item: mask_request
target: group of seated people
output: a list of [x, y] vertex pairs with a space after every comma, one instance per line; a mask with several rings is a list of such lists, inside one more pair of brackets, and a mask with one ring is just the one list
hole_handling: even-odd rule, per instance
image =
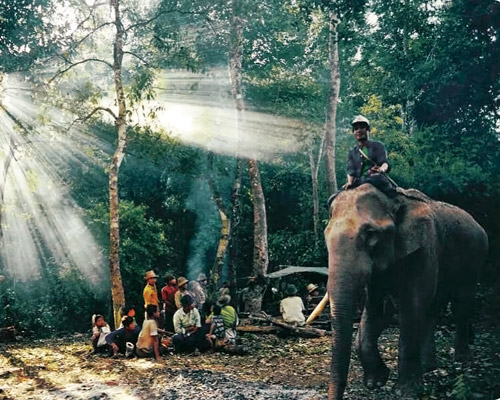
[[160, 316], [158, 306], [150, 304], [146, 307], [146, 319], [141, 327], [135, 322], [135, 309], [131, 307], [123, 307], [121, 325], [117, 330], [112, 332], [102, 315], [94, 315], [92, 319], [93, 327], [92, 345], [95, 353], [105, 353], [115, 357], [122, 354], [128, 357], [135, 355], [140, 358], [151, 358], [160, 359], [162, 351], [172, 344], [176, 352], [197, 353], [236, 343], [236, 327], [238, 320], [236, 311], [230, 304], [230, 297], [226, 295], [221, 295], [216, 304], [211, 307], [211, 313], [203, 320], [192, 296], [187, 294], [180, 298], [181, 307], [175, 313], [173, 317], [174, 335], [169, 337], [168, 332], [158, 327]]
[[319, 293], [319, 289], [317, 285], [311, 283], [306, 286], [307, 294], [304, 300], [296, 294], [298, 291], [295, 285], [292, 284], [287, 286], [285, 290], [286, 297], [280, 302], [280, 312], [282, 315], [283, 321], [287, 323], [299, 326], [303, 326], [306, 321], [304, 313], [310, 314], [322, 299]]

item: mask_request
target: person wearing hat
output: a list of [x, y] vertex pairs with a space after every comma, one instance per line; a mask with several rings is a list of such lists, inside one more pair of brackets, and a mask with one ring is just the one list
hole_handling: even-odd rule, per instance
[[156, 282], [158, 277], [153, 270], [148, 270], [144, 278], [147, 282], [143, 292], [144, 302], [145, 303], [144, 308], [146, 309], [148, 305], [152, 304], [158, 307], [159, 303], [158, 294], [156, 286]]
[[221, 315], [224, 325], [225, 329], [225, 333], [226, 343], [233, 344], [236, 342], [237, 334], [236, 327], [239, 323], [238, 316], [234, 307], [230, 305], [231, 297], [228, 295], [223, 295], [218, 298], [217, 304], [221, 307]]
[[175, 294], [178, 292], [177, 281], [172, 274], [166, 274], [165, 279], [166, 285], [162, 288], [161, 293], [162, 298], [163, 302], [165, 321], [165, 330], [170, 332], [174, 332], [173, 321], [173, 316], [177, 310], [177, 307], [175, 303]]
[[364, 183], [369, 183], [376, 187], [392, 198], [396, 194], [394, 182], [385, 175], [390, 171], [390, 167], [385, 146], [382, 142], [369, 139], [370, 127], [370, 123], [368, 119], [362, 115], [358, 115], [353, 120], [351, 124], [353, 133], [357, 143], [348, 153], [347, 162], [347, 181], [342, 188], [328, 199], [328, 207], [342, 190], [352, 189]]
[[297, 289], [295, 285], [292, 284], [287, 286], [285, 293], [286, 293], [287, 297], [280, 302], [280, 311], [282, 315], [284, 322], [300, 326], [303, 326], [305, 323], [305, 317], [303, 313], [305, 309], [302, 299], [297, 295]]
[[177, 353], [178, 352], [187, 352], [208, 349], [211, 345], [202, 329], [200, 314], [194, 305], [194, 300], [192, 296], [186, 293], [181, 299], [181, 308], [175, 312], [173, 320], [175, 333], [172, 337], [172, 342]]
[[319, 292], [318, 287], [315, 283], [310, 283], [306, 286], [307, 294], [305, 297], [305, 303], [307, 312], [309, 313], [313, 311], [319, 303], [321, 301], [322, 297]]
[[196, 281], [190, 281], [190, 286], [189, 290], [193, 298], [195, 303], [195, 307], [199, 310], [203, 310], [203, 306], [206, 301], [206, 288], [208, 280], [206, 275], [202, 271], [198, 276]]
[[182, 308], [181, 299], [184, 295], [189, 295], [193, 298], [192, 294], [188, 289], [188, 285], [189, 281], [184, 277], [179, 277], [177, 280], [178, 291], [175, 293], [174, 298], [175, 304], [177, 308], [178, 309]]
[[368, 119], [363, 116], [357, 115], [352, 122], [352, 130], [358, 145], [349, 151], [347, 163], [347, 182], [344, 187], [346, 189], [354, 188], [364, 183], [370, 183], [390, 197], [395, 197], [397, 184], [387, 175], [391, 169], [387, 156], [386, 148], [382, 142], [369, 139], [370, 125]]

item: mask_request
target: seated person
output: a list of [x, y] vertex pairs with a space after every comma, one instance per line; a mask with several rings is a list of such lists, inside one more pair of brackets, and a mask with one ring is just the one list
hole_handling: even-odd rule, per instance
[[309, 312], [313, 311], [316, 307], [321, 301], [323, 297], [323, 296], [320, 295], [318, 286], [315, 284], [311, 283], [306, 286], [307, 293], [308, 292], [305, 298], [305, 300], [306, 310]]
[[150, 304], [146, 308], [147, 319], [144, 323], [141, 331], [138, 337], [136, 349], [136, 353], [138, 357], [143, 358], [153, 357], [158, 361], [160, 358], [158, 329], [156, 320], [159, 316], [158, 306]]
[[218, 303], [221, 307], [221, 316], [224, 324], [225, 332], [225, 339], [226, 343], [231, 344], [235, 344], [237, 338], [237, 334], [236, 327], [239, 322], [237, 314], [235, 309], [229, 304], [231, 299], [230, 295], [223, 295], [218, 299]]
[[286, 289], [286, 293], [288, 297], [282, 300], [280, 304], [280, 311], [282, 314], [283, 320], [287, 323], [295, 324], [301, 326], [305, 325], [305, 318], [303, 312], [305, 310], [304, 305], [302, 299], [297, 295], [297, 288], [293, 285], [288, 285]]
[[[122, 323], [123, 327], [116, 330], [110, 333], [106, 336], [106, 340], [107, 344], [111, 346], [112, 350], [113, 356], [117, 356], [119, 353], [128, 355], [132, 354], [137, 342], [141, 330], [140, 326], [136, 325], [133, 318], [129, 316], [127, 316], [122, 319]], [[132, 350], [127, 351], [127, 347]]]
[[135, 324], [137, 324], [135, 317], [136, 313], [135, 308], [135, 306], [131, 305], [126, 305], [121, 308], [122, 324], [118, 327], [121, 328], [123, 327], [123, 321], [124, 317], [129, 316], [133, 318], [134, 325]]
[[109, 353], [109, 347], [105, 340], [107, 335], [111, 332], [109, 325], [105, 321], [103, 315], [97, 314], [92, 315], [92, 326], [93, 324], [92, 333], [92, 345], [95, 353]]
[[172, 342], [177, 353], [178, 352], [187, 352], [201, 350], [205, 350], [210, 347], [210, 343], [206, 338], [204, 331], [202, 328], [200, 315], [198, 311], [194, 306], [194, 299], [188, 294], [181, 298], [181, 307], [174, 315], [174, 327], [175, 333], [172, 337]]
[[222, 346], [226, 343], [226, 339], [225, 334], [226, 332], [221, 314], [221, 309], [220, 305], [214, 305], [212, 309], [212, 313], [210, 319], [210, 329], [206, 336], [209, 340], [213, 343], [214, 347], [218, 347]]

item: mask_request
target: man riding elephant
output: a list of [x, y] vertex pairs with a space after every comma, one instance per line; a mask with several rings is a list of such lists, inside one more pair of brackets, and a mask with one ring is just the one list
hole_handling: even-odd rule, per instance
[[387, 156], [386, 148], [382, 142], [369, 139], [370, 127], [370, 123], [368, 119], [361, 115], [357, 115], [351, 123], [353, 133], [357, 143], [348, 153], [347, 162], [347, 181], [340, 191], [333, 194], [327, 201], [329, 206], [339, 193], [344, 190], [352, 189], [364, 183], [370, 183], [389, 196], [394, 198], [396, 185], [387, 175], [391, 168]]
[[[390, 319], [384, 302], [388, 294], [397, 302], [400, 331], [399, 342], [397, 392], [414, 399], [421, 386], [423, 372], [436, 366], [436, 349], [434, 339], [434, 329], [439, 312], [451, 300], [456, 329], [454, 346], [456, 360], [464, 360], [470, 356], [471, 320], [477, 277], [488, 250], [488, 239], [484, 230], [470, 215], [460, 208], [431, 199], [415, 189], [397, 189], [395, 198], [391, 198], [371, 184], [361, 184], [357, 187], [340, 192], [330, 206], [330, 219], [324, 233], [328, 251], [328, 290], [318, 309], [330, 302], [333, 338], [329, 400], [342, 400], [346, 386], [351, 354], [352, 324], [360, 288], [365, 290], [366, 300], [355, 342], [358, 358], [364, 370], [364, 383], [369, 388], [382, 387], [388, 379], [389, 370], [379, 352], [377, 344], [378, 338]], [[312, 315], [317, 315], [320, 310], [315, 310]]]

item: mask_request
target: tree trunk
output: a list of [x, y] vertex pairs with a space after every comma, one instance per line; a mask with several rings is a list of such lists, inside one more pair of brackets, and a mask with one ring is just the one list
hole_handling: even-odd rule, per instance
[[241, 216], [241, 204], [240, 199], [241, 177], [242, 163], [240, 158], [237, 158], [236, 163], [236, 174], [233, 184], [231, 197], [232, 201], [231, 220], [230, 218], [231, 230], [229, 240], [229, 257], [228, 268], [230, 287], [233, 293], [237, 287], [237, 282], [238, 260], [239, 254], [238, 241], [240, 233], [239, 231], [239, 227]]
[[233, 290], [237, 288], [238, 257], [239, 253], [238, 249], [239, 227], [241, 212], [240, 195], [242, 172], [242, 161], [240, 157], [239, 143], [240, 131], [243, 120], [243, 115], [244, 105], [242, 93], [242, 62], [243, 46], [242, 42], [243, 38], [243, 22], [239, 15], [239, 0], [234, 0], [231, 4], [231, 28], [229, 44], [229, 69], [231, 88], [231, 93], [235, 101], [236, 113], [236, 144], [237, 148], [236, 153], [236, 172], [232, 190], [232, 206], [231, 221], [232, 233], [230, 239], [230, 256], [229, 263], [230, 285]]
[[319, 247], [320, 235], [319, 206], [319, 186], [318, 179], [319, 167], [323, 153], [324, 146], [325, 142], [325, 131], [323, 131], [320, 144], [318, 150], [316, 161], [315, 162], [313, 148], [315, 144], [311, 144], [309, 151], [309, 157], [311, 172], [312, 189], [313, 201], [313, 221], [315, 241], [315, 247]]
[[226, 215], [223, 209], [220, 208], [218, 209], [221, 220], [221, 231], [217, 250], [216, 257], [212, 270], [210, 281], [210, 286], [209, 293], [213, 296], [216, 292], [223, 269], [225, 258], [227, 251], [228, 245], [228, 241], [230, 234], [230, 221]]
[[327, 188], [330, 195], [336, 192], [338, 188], [335, 170], [336, 122], [337, 108], [340, 86], [340, 73], [338, 43], [338, 34], [337, 30], [338, 20], [334, 13], [330, 10], [329, 15], [329, 51], [330, 81], [328, 101], [326, 116], [325, 139], [325, 156], [327, 179]]
[[110, 165], [109, 180], [110, 222], [110, 245], [109, 264], [111, 280], [111, 289], [113, 308], [114, 324], [116, 329], [120, 324], [120, 310], [125, 304], [125, 298], [120, 269], [119, 251], [120, 243], [119, 220], [119, 206], [118, 183], [119, 169], [124, 157], [127, 140], [126, 109], [126, 104], [122, 81], [122, 70], [124, 31], [120, 16], [119, 0], [112, 0], [110, 5], [114, 8], [116, 33], [113, 56], [113, 69], [118, 109], [118, 115], [115, 122], [117, 130], [118, 142]]
[[212, 299], [216, 296], [216, 292], [221, 275], [222, 277], [223, 268], [226, 257], [231, 228], [231, 224], [224, 206], [222, 198], [216, 186], [214, 178], [215, 171], [213, 165], [213, 154], [209, 154], [208, 158], [209, 172], [208, 182], [212, 193], [212, 197], [220, 215], [221, 223], [221, 231], [216, 255], [210, 277], [210, 283], [208, 289], [208, 297]]
[[[253, 275], [260, 276], [267, 274], [268, 260], [267, 229], [267, 223], [264, 196], [261, 183], [258, 165], [256, 159], [249, 159], [248, 162], [250, 181], [254, 208], [254, 240], [253, 263]], [[231, 7], [232, 16], [231, 23], [229, 70], [230, 70], [231, 90], [236, 103], [238, 130], [240, 129], [244, 107], [242, 88], [242, 66], [243, 44], [243, 21], [240, 15], [240, 9], [241, 3], [237, 0], [233, 0]], [[251, 307], [245, 307], [246, 312], [251, 308], [254, 311], [260, 311], [262, 300], [263, 289], [255, 291], [260, 294], [257, 299], [253, 299]]]
[[[263, 192], [258, 165], [255, 160], [249, 159], [248, 162], [252, 196], [253, 198], [254, 224], [253, 268], [253, 275], [256, 277], [262, 277], [267, 274], [268, 262], [267, 222], [264, 193]], [[259, 280], [253, 291], [254, 294], [253, 299], [245, 304], [245, 312], [255, 313], [261, 311], [263, 296], [265, 289], [263, 280]]]

